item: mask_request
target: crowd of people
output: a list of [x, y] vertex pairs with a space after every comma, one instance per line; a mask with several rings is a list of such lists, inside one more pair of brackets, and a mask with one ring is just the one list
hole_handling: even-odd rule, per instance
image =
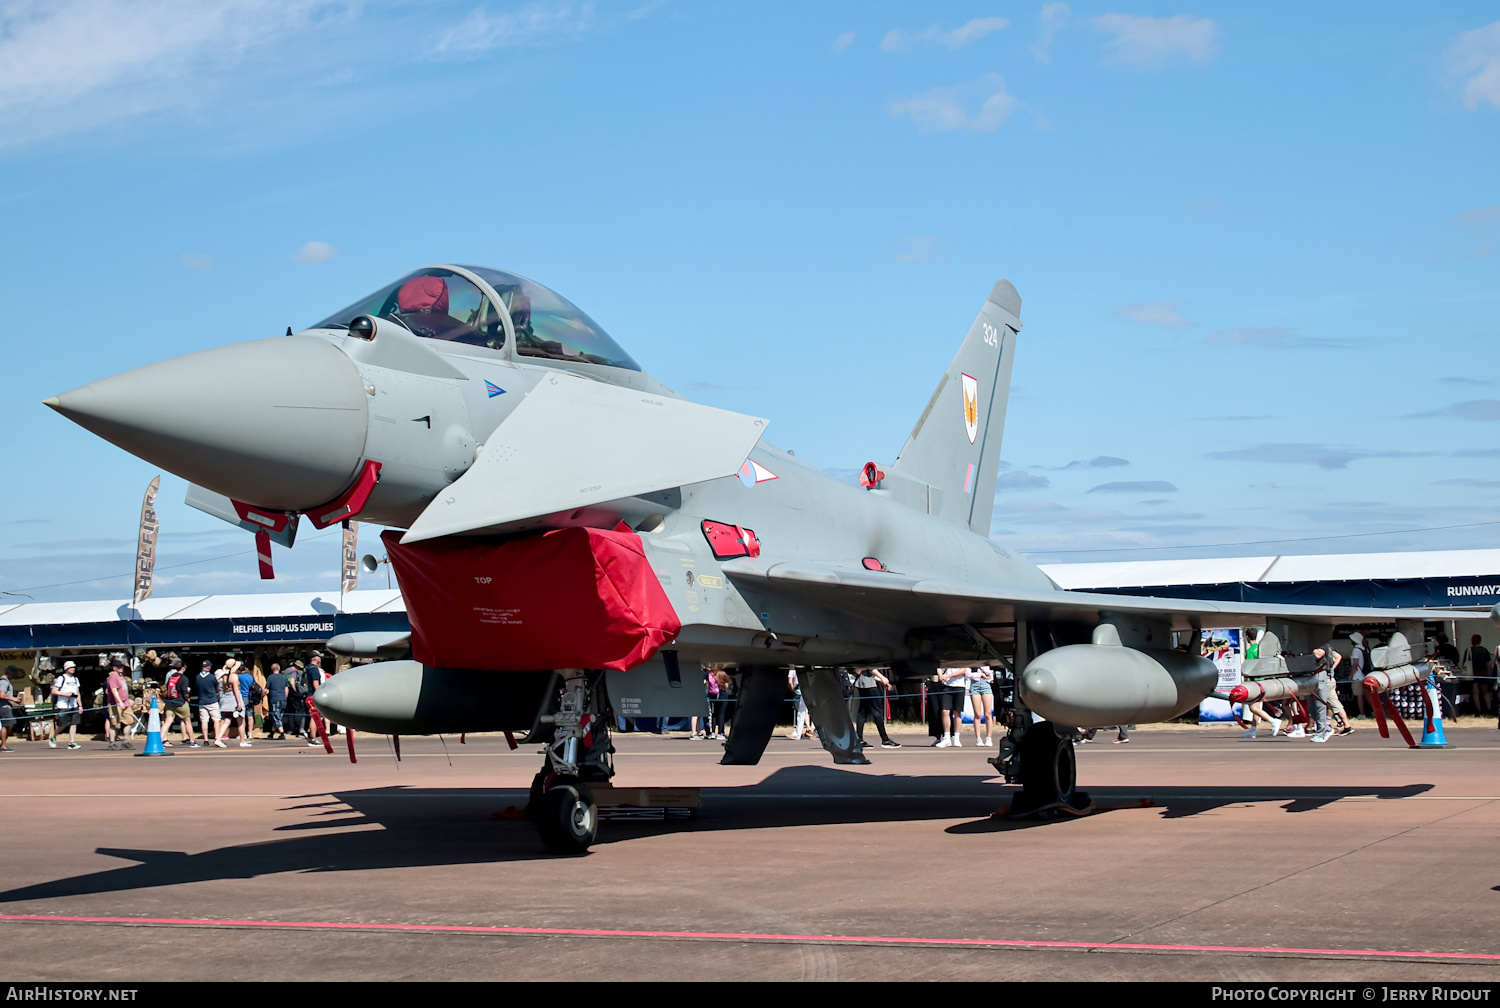
[[49, 748], [80, 749], [79, 732], [84, 713], [102, 714], [104, 740], [108, 750], [130, 750], [147, 717], [152, 700], [157, 704], [164, 746], [228, 748], [232, 737], [238, 747], [251, 747], [258, 726], [263, 739], [314, 738], [314, 727], [308, 701], [331, 673], [323, 667], [322, 655], [271, 663], [262, 671], [231, 656], [218, 663], [206, 658], [196, 661], [197, 669], [190, 669], [188, 660], [173, 655], [156, 661], [150, 678], [118, 655], [108, 659], [108, 673], [91, 706], [86, 706], [77, 663], [69, 658], [43, 687], [49, 704], [28, 704], [7, 674], [0, 674], [0, 753], [12, 752], [11, 736], [24, 722], [33, 720]]
[[[264, 739], [286, 739], [289, 727], [294, 737], [313, 737], [307, 703], [328, 675], [316, 654], [306, 664], [295, 660], [285, 672], [279, 663], [272, 662], [262, 684], [248, 667], [232, 657], [216, 670], [211, 660], [203, 660], [197, 672], [190, 676], [183, 660], [173, 661], [161, 689], [163, 746], [174, 746], [169, 737], [174, 724], [179, 728], [181, 743], [190, 749], [208, 745], [226, 749], [231, 732], [239, 738], [239, 747], [251, 747], [257, 711], [260, 713]], [[199, 732], [195, 738], [194, 721]]]
[[[100, 656], [101, 668], [108, 658], [108, 675], [88, 706], [75, 661], [67, 659], [44, 686], [51, 708], [32, 715], [7, 673], [0, 673], [0, 753], [13, 751], [7, 741], [28, 716], [37, 721], [49, 747], [77, 750], [84, 713], [101, 713], [106, 748], [131, 750], [153, 697], [158, 704], [165, 746], [201, 747], [251, 747], [258, 726], [262, 739], [314, 738], [308, 700], [328, 676], [321, 655], [266, 662], [255, 668], [232, 656], [217, 662], [149, 651], [132, 663], [122, 654]], [[908, 716], [926, 717], [935, 748], [961, 747], [966, 714], [976, 748], [992, 748], [1002, 736], [1015, 684], [1006, 666], [973, 665], [939, 669], [925, 681], [898, 687], [881, 667], [862, 667], [840, 671], [842, 693], [862, 745], [868, 725], [873, 725], [883, 748], [901, 747], [888, 732], [893, 700]], [[1354, 722], [1374, 713], [1360, 684], [1387, 641], [1354, 632], [1344, 641], [1314, 648], [1316, 688], [1311, 696], [1295, 701], [1249, 703], [1243, 710], [1244, 738], [1257, 739], [1262, 731], [1323, 743], [1356, 730]], [[1477, 634], [1462, 652], [1439, 632], [1431, 658], [1443, 673], [1441, 702], [1450, 718], [1460, 711], [1494, 715], [1497, 708], [1495, 659]], [[721, 665], [702, 670], [708, 716], [691, 718], [691, 739], [724, 741], [730, 732], [737, 702], [736, 679]], [[787, 675], [792, 739], [818, 738], [797, 668]], [[1390, 704], [1405, 718], [1425, 714], [1424, 686], [1416, 685], [1390, 691]], [[1259, 658], [1257, 630], [1246, 635], [1245, 659]], [[1114, 743], [1128, 743], [1131, 725], [1118, 725]], [[1083, 743], [1095, 741], [1096, 727], [1083, 733]]]
[[[882, 668], [871, 666], [840, 670], [840, 685], [861, 746], [865, 743], [866, 726], [873, 726], [883, 748], [902, 747], [889, 734], [891, 700], [905, 700], [924, 715], [932, 711], [942, 728], [934, 734], [936, 747], [960, 746], [964, 713], [969, 712], [976, 747], [995, 747], [997, 735], [997, 695], [1003, 690], [1008, 696], [1011, 678], [1008, 670], [979, 666], [942, 669], [924, 682], [908, 684], [908, 692], [902, 694]], [[726, 740], [737, 702], [735, 680], [721, 665], [704, 668], [704, 685], [709, 715], [691, 718], [691, 740]], [[819, 738], [797, 668], [791, 668], [786, 675], [791, 722], [790, 739]]]

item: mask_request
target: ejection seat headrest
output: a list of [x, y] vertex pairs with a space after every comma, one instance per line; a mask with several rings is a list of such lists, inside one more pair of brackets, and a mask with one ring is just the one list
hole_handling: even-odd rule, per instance
[[411, 279], [402, 285], [397, 294], [398, 310], [402, 312], [436, 311], [447, 312], [449, 303], [449, 293], [447, 283], [443, 278], [434, 276], [419, 276]]

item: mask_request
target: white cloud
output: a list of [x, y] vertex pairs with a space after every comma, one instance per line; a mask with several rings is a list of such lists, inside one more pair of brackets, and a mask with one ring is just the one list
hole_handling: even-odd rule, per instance
[[[3, 146], [30, 142], [165, 109], [191, 106], [212, 89], [206, 83], [234, 64], [350, 11], [352, 0], [8, 0], [0, 6], [0, 135]], [[189, 79], [200, 82], [195, 87], [182, 86]]]
[[942, 46], [951, 50], [961, 48], [993, 32], [1008, 27], [1009, 21], [1002, 17], [979, 17], [971, 20], [955, 30], [946, 32], [935, 24], [920, 32], [908, 33], [894, 29], [888, 32], [879, 45], [882, 51], [902, 53], [909, 51], [914, 45], [928, 44]]
[[1463, 100], [1465, 108], [1475, 109], [1483, 102], [1500, 109], [1500, 20], [1486, 26], [1463, 33], [1448, 52], [1449, 69], [1456, 76], [1468, 78], [1464, 85]]
[[1185, 56], [1195, 62], [1204, 63], [1215, 54], [1218, 29], [1211, 19], [1184, 16], [1150, 17], [1106, 13], [1091, 20], [1095, 28], [1113, 34], [1114, 38], [1108, 44], [1116, 56], [1124, 63], [1139, 67], [1156, 67], [1178, 56]]
[[461, 22], [440, 35], [431, 48], [430, 55], [435, 58], [471, 58], [495, 49], [534, 46], [580, 35], [595, 28], [595, 9], [593, 3], [547, 2], [543, 0], [512, 11], [492, 13], [486, 8], [476, 8]]
[[1330, 337], [1313, 337], [1303, 336], [1286, 327], [1247, 327], [1220, 330], [1206, 334], [1202, 342], [1210, 344], [1223, 344], [1244, 346], [1322, 349], [1341, 349], [1356, 346], [1361, 341]]
[[1500, 222], [1500, 205], [1491, 205], [1468, 210], [1454, 216], [1454, 221], [1464, 226], [1483, 226]]
[[1067, 3], [1060, 2], [1048, 2], [1041, 8], [1039, 18], [1041, 26], [1039, 36], [1030, 49], [1037, 62], [1050, 63], [1050, 47], [1057, 34], [1066, 26], [1071, 16], [1071, 10]]
[[833, 52], [842, 52], [848, 48], [853, 42], [856, 36], [854, 32], [851, 31], [840, 34], [832, 45]]
[[940, 237], [936, 235], [924, 235], [902, 239], [910, 251], [894, 256], [894, 262], [919, 262], [931, 260], [939, 256]]
[[181, 259], [181, 264], [188, 269], [204, 273], [211, 272], [213, 265], [213, 258], [211, 254], [182, 254]]
[[1178, 310], [1180, 299], [1170, 298], [1146, 304], [1120, 306], [1116, 310], [1116, 314], [1129, 321], [1144, 324], [1157, 325], [1172, 329], [1191, 327], [1195, 324], [1181, 315]]
[[333, 246], [325, 242], [319, 241], [310, 241], [298, 250], [293, 257], [298, 263], [305, 265], [319, 264], [327, 261], [337, 254]]
[[[895, 117], [909, 117], [921, 133], [966, 129], [982, 132], [993, 132], [1023, 103], [1007, 92], [1003, 77], [990, 72], [971, 84], [947, 88], [938, 88], [890, 103], [890, 112]], [[971, 113], [967, 110], [972, 107], [976, 109]]]

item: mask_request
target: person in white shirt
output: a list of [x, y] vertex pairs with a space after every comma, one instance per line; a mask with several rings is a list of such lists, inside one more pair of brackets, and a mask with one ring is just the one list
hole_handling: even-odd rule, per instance
[[57, 728], [66, 728], [68, 733], [67, 749], [78, 750], [82, 747], [77, 741], [77, 729], [81, 718], [80, 683], [74, 671], [77, 665], [71, 660], [65, 662], [62, 671], [54, 679], [50, 692], [56, 714], [53, 731], [48, 740], [48, 745], [55, 749], [58, 745], [56, 733]]

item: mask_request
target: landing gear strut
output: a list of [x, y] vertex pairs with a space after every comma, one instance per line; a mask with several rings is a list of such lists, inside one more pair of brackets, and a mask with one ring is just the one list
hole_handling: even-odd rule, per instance
[[541, 721], [554, 726], [553, 738], [547, 745], [543, 766], [533, 780], [526, 816], [537, 824], [544, 847], [553, 854], [572, 855], [585, 854], [597, 838], [599, 816], [597, 805], [587, 783], [607, 783], [614, 774], [608, 724], [603, 711], [602, 673], [594, 670], [567, 669], [558, 671], [564, 681], [557, 712], [541, 716]]

